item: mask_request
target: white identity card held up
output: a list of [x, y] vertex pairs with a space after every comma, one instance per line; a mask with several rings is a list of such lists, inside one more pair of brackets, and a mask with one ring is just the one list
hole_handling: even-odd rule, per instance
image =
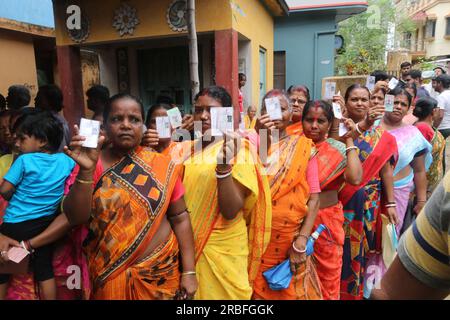
[[278, 97], [275, 97], [271, 98], [265, 99], [265, 103], [267, 112], [271, 120], [281, 120], [282, 118], [282, 114], [281, 105], [280, 101]]
[[339, 125], [339, 136], [341, 137], [345, 135], [348, 131], [347, 127], [346, 126], [342, 121]]
[[97, 148], [98, 141], [100, 130], [100, 122], [95, 120], [91, 120], [83, 118], [81, 118], [79, 132], [80, 136], [82, 136], [86, 138], [82, 145], [83, 147], [92, 148]]
[[385, 97], [385, 111], [388, 112], [393, 112], [394, 107], [394, 103], [395, 97], [392, 95], [387, 94]]
[[375, 86], [375, 80], [376, 80], [374, 76], [368, 76], [366, 82], [366, 87], [372, 92], [374, 90]]
[[397, 86], [399, 82], [399, 80], [397, 80], [394, 76], [389, 82], [388, 86], [390, 90], [394, 90]]
[[334, 116], [337, 119], [342, 119], [343, 117], [341, 108], [339, 104], [337, 103], [332, 103], [333, 110]]
[[211, 115], [211, 131], [213, 136], [221, 136], [225, 133], [234, 131], [233, 114], [233, 107], [214, 107], [210, 109]]
[[169, 117], [156, 117], [156, 125], [159, 138], [163, 139], [170, 138], [171, 138], [171, 125]]
[[325, 89], [324, 98], [325, 100], [329, 100], [333, 99], [333, 98], [336, 94], [336, 82], [326, 82], [325, 85]]
[[181, 127], [182, 123], [182, 116], [180, 110], [179, 111], [178, 107], [176, 107], [169, 110], [167, 110], [167, 113], [171, 124], [174, 129]]

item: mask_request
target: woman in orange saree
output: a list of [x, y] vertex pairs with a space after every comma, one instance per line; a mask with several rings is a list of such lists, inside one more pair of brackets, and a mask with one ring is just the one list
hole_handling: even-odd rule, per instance
[[[265, 97], [262, 108], [263, 115], [259, 120], [263, 129], [269, 130], [270, 135], [275, 135], [278, 129], [280, 133], [280, 141], [271, 141], [266, 169], [268, 175], [272, 197], [272, 228], [270, 242], [262, 258], [260, 268], [255, 281], [253, 299], [297, 300], [306, 299], [321, 299], [320, 283], [311, 257], [306, 258], [305, 252], [306, 242], [311, 233], [318, 210], [318, 194], [320, 190], [318, 179], [313, 177], [317, 175], [317, 162], [313, 160], [316, 152], [312, 141], [301, 135], [287, 135], [286, 130], [291, 118], [292, 111], [289, 99], [281, 90], [271, 90]], [[270, 288], [263, 275], [265, 271], [281, 263], [286, 259], [290, 259], [293, 277], [288, 288], [280, 291], [275, 291]], [[266, 111], [265, 98], [277, 98], [281, 103], [282, 120], [271, 120]]]
[[357, 128], [351, 119], [346, 120], [349, 131], [344, 143], [327, 137], [334, 118], [333, 111], [331, 105], [324, 101], [316, 101], [307, 104], [304, 109], [302, 118], [304, 135], [315, 143], [317, 151], [317, 158], [320, 186], [321, 190], [320, 197], [320, 209], [314, 225], [315, 230], [321, 223], [328, 228], [315, 242], [314, 253], [317, 271], [321, 284], [322, 293], [325, 300], [340, 300], [340, 284], [344, 239], [345, 235], [343, 227], [344, 219], [343, 207], [338, 198], [338, 192], [343, 181], [353, 185], [359, 184], [362, 177], [362, 167], [351, 135]]
[[[194, 250], [192, 230], [183, 197], [184, 190], [181, 184], [180, 169], [167, 157], [140, 146], [143, 130], [144, 111], [141, 102], [132, 96], [120, 94], [111, 98], [104, 112], [105, 129], [111, 146], [101, 151], [101, 162], [103, 169], [103, 174], [93, 190], [93, 171], [98, 166], [99, 152], [104, 137], [100, 137], [98, 149], [89, 149], [82, 147], [84, 138], [78, 135], [78, 128], [70, 144], [71, 150], [65, 147], [65, 152], [77, 162], [80, 168], [74, 184], [62, 204], [62, 208], [72, 225], [86, 223], [89, 219], [89, 234], [85, 242], [85, 251], [87, 255], [92, 286], [92, 298], [121, 300], [138, 299], [171, 299], [175, 298], [188, 299], [194, 296], [197, 286], [194, 265]], [[183, 271], [180, 275], [179, 265]]]

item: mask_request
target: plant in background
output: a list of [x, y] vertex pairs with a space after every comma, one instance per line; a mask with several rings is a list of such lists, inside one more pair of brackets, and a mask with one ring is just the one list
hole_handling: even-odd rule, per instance
[[344, 37], [346, 46], [341, 52], [336, 55], [335, 72], [338, 75], [365, 75], [376, 69], [385, 69], [386, 65], [386, 54], [389, 42], [391, 42], [391, 46], [400, 46], [399, 42], [400, 36], [415, 29], [414, 22], [410, 21], [401, 11], [397, 12], [394, 4], [392, 0], [368, 0], [369, 7], [366, 12], [352, 17], [340, 23], [338, 33]]

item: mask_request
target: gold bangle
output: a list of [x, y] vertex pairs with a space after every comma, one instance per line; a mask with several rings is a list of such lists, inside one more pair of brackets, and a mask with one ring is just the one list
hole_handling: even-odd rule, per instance
[[196, 272], [194, 271], [184, 271], [186, 272], [182, 272], [182, 276], [187, 275], [196, 275]]
[[84, 180], [77, 178], [76, 177], [75, 181], [80, 183], [83, 184], [93, 184], [94, 181], [92, 180]]

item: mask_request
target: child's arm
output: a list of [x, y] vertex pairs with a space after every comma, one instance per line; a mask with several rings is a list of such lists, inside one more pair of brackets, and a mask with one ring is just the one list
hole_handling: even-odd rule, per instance
[[0, 195], [7, 201], [9, 201], [13, 195], [15, 191], [15, 186], [8, 181], [3, 179], [0, 185]]

